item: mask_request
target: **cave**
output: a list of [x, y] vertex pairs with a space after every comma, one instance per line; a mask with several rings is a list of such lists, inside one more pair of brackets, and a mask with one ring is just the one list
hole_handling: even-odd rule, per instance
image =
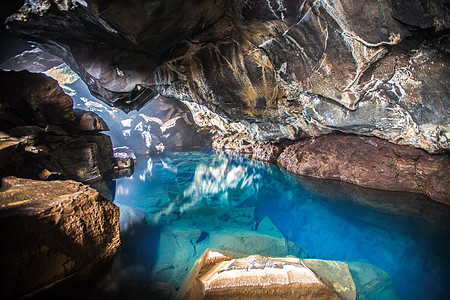
[[0, 298], [5, 299], [367, 299], [447, 299], [450, 274], [450, 38], [450, 2], [446, 0], [113, 0], [17, 0], [2, 4], [0, 42], [0, 232]]

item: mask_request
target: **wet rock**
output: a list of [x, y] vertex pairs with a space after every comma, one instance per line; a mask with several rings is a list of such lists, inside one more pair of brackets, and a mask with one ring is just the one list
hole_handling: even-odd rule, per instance
[[387, 272], [371, 264], [362, 262], [348, 262], [348, 267], [352, 275], [356, 288], [356, 295], [357, 299], [398, 299], [395, 290], [393, 279]]
[[282, 142], [261, 142], [257, 141], [246, 135], [239, 133], [224, 136], [217, 133], [213, 138], [212, 146], [214, 149], [238, 152], [245, 155], [251, 155], [253, 159], [259, 160], [261, 161], [275, 163], [278, 157], [284, 149], [286, 143]]
[[120, 246], [119, 229], [119, 209], [102, 197], [94, 190], [80, 183], [72, 181], [37, 181], [12, 177], [4, 177], [0, 192], [0, 220], [2, 231], [2, 239], [9, 241], [1, 245], [0, 271], [2, 279], [1, 284], [1, 295], [6, 298], [29, 295], [58, 284], [68, 281], [79, 280], [93, 274], [98, 267], [114, 256]]
[[[159, 235], [158, 250], [159, 255], [152, 270], [152, 277], [168, 282], [178, 289], [199, 256], [208, 248], [213, 248], [242, 253], [247, 255], [257, 253], [262, 255], [279, 256], [293, 255], [304, 258], [311, 257], [310, 253], [300, 247], [293, 242], [285, 239], [283, 235], [267, 217], [261, 222], [256, 230], [254, 208], [235, 208], [231, 210], [226, 208], [196, 207], [185, 208], [182, 214], [182, 218], [178, 218], [172, 202], [168, 209], [148, 218], [148, 223], [165, 224], [164, 228]], [[163, 202], [162, 206], [169, 205]]]
[[40, 136], [44, 130], [40, 127], [36, 126], [18, 126], [10, 129], [5, 132], [10, 136], [20, 138], [25, 138], [26, 140], [26, 144], [29, 145], [36, 145]]
[[[335, 179], [353, 183], [362, 186], [394, 191], [405, 191], [428, 194], [432, 199], [449, 203], [449, 187], [442, 187], [449, 176], [447, 165], [450, 158], [447, 154], [431, 155], [424, 151], [410, 147], [394, 145], [384, 140], [373, 137], [361, 137], [350, 135], [331, 135], [307, 139], [301, 141], [286, 148], [276, 161], [279, 165], [294, 173], [318, 178]], [[429, 186], [436, 182], [436, 175], [441, 183], [435, 187], [442, 193], [433, 193], [433, 188]]]
[[[283, 299], [302, 298], [325, 299], [340, 299], [336, 292], [325, 284], [297, 258], [277, 258], [258, 255], [253, 255], [245, 257], [218, 250], [207, 250], [197, 261], [192, 269], [179, 294], [181, 299], [201, 299], [213, 297], [217, 299]], [[354, 289], [353, 281], [349, 287]]]
[[290, 255], [303, 258], [309, 257], [309, 253], [291, 241], [287, 240], [283, 237], [279, 238], [271, 236], [264, 232], [260, 232], [244, 231], [235, 229], [228, 232], [225, 230], [218, 232], [210, 232], [210, 240], [209, 247], [238, 253], [247, 254], [257, 253], [261, 255], [276, 256], [282, 256], [282, 257]]
[[[443, 183], [448, 175], [448, 168], [444, 168], [448, 163], [449, 158], [447, 154], [437, 155], [431, 155], [424, 151], [406, 146], [399, 146], [374, 137], [361, 137], [350, 135], [331, 135], [307, 139], [301, 141], [286, 148], [277, 160], [278, 164], [290, 171], [297, 174], [319, 178], [336, 179], [357, 184], [362, 186], [394, 191], [406, 191], [420, 193], [427, 193], [427, 184], [432, 184], [434, 179], [429, 176], [442, 176]], [[437, 193], [428, 195], [436, 200], [448, 202], [450, 189], [447, 187], [443, 195]]]
[[443, 167], [438, 171], [430, 175], [427, 180], [426, 189], [426, 193], [430, 198], [439, 200], [448, 204], [450, 204], [449, 198], [450, 182], [449, 170], [450, 168], [450, 160], [447, 159], [444, 163]]
[[101, 134], [89, 134], [91, 135], [69, 136], [66, 141], [51, 145], [50, 155], [59, 162], [62, 168], [62, 172], [67, 178], [71, 178], [83, 182], [92, 182], [103, 178], [104, 175], [111, 174], [115, 166], [115, 162], [111, 140], [108, 136]]
[[318, 276], [325, 284], [331, 288], [338, 294], [341, 299], [356, 299], [356, 287], [353, 279], [349, 269], [349, 265], [346, 263], [338, 261], [329, 261], [313, 259], [303, 259], [302, 261], [305, 266], [314, 272], [314, 274]]
[[256, 143], [254, 147], [253, 152], [252, 158], [257, 160], [274, 163], [276, 162], [278, 157], [281, 153], [283, 149], [282, 147], [269, 143], [262, 143], [258, 142], [260, 143]]
[[[230, 122], [239, 122], [251, 137], [260, 141], [271, 141], [282, 138], [296, 139], [304, 135], [316, 136], [329, 133], [335, 130], [362, 135], [374, 135], [398, 144], [415, 146], [433, 152], [448, 148], [447, 104], [446, 69], [446, 53], [438, 50], [447, 38], [430, 42], [420, 38], [412, 38], [401, 43], [406, 32], [404, 27], [389, 17], [392, 32], [380, 30], [366, 31], [367, 26], [357, 26], [362, 15], [366, 21], [374, 17], [369, 10], [392, 12], [392, 6], [386, 2], [377, 2], [363, 9], [368, 4], [357, 1], [342, 1], [318, 5], [318, 0], [315, 6], [305, 9], [299, 16], [299, 22], [290, 27], [276, 17], [271, 20], [260, 23], [250, 19], [244, 24], [234, 21], [234, 32], [226, 37], [193, 50], [177, 60], [161, 65], [161, 83], [159, 90], [161, 94], [199, 103], [225, 118]], [[349, 17], [355, 7], [360, 7], [361, 15]], [[398, 45], [390, 50], [384, 44]], [[370, 23], [376, 27], [381, 24], [377, 22]], [[215, 57], [224, 57], [223, 61]], [[168, 87], [171, 82], [177, 83]]]
[[277, 238], [284, 238], [284, 236], [283, 235], [273, 223], [269, 216], [265, 216], [258, 225], [257, 230], [258, 231]]

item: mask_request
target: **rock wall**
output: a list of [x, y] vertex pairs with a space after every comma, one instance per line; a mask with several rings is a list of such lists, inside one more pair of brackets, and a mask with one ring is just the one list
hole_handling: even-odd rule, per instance
[[63, 282], [77, 280], [90, 276], [104, 263], [115, 255], [120, 246], [119, 227], [119, 209], [93, 189], [80, 183], [72, 181], [52, 181], [48, 182], [10, 177], [4, 177], [1, 183], [0, 196], [0, 226], [2, 230], [2, 242], [0, 248], [0, 275], [2, 279], [0, 285], [0, 294], [3, 299], [9, 299], [31, 295], [39, 291]]
[[396, 145], [380, 138], [338, 134], [326, 135], [314, 138], [306, 138], [296, 142], [288, 141], [276, 143], [263, 143], [253, 140], [247, 136], [236, 134], [227, 137], [216, 136], [212, 146], [216, 149], [234, 151], [250, 156], [254, 159], [276, 163], [280, 166], [296, 174], [310, 177], [339, 180], [370, 188], [395, 191], [404, 191], [424, 194], [435, 200], [450, 204], [450, 157], [448, 153], [432, 155], [423, 150], [407, 146]]
[[1, 163], [3, 167], [0, 172], [1, 176], [11, 175], [42, 180], [51, 179], [72, 179], [84, 182], [94, 182], [113, 172], [116, 166], [111, 139], [100, 131], [110, 130], [105, 122], [94, 113], [73, 109], [73, 100], [65, 94], [54, 80], [42, 74], [33, 74], [26, 72], [7, 72], [1, 71], [2, 92], [0, 104], [0, 122], [2, 134], [0, 139], [1, 151]]
[[241, 131], [262, 142], [285, 138], [294, 139], [306, 136], [316, 136], [337, 131], [378, 137], [400, 145], [409, 145], [435, 153], [449, 148], [448, 47], [449, 5], [442, 0], [424, 1], [388, 0], [367, 2], [362, 0], [293, 0], [271, 1], [255, 0], [172, 2], [170, 7], [163, 1], [144, 1], [104, 3], [100, 1], [49, 1], [27, 2], [18, 13], [6, 20], [11, 33], [36, 43], [44, 50], [62, 58], [86, 82], [93, 93], [107, 103], [127, 111], [140, 108], [157, 94], [195, 103], [198, 110], [208, 111], [213, 119], [219, 114], [226, 126], [238, 122]]
[[178, 151], [197, 148], [209, 148], [211, 144], [212, 131], [211, 127], [199, 127], [194, 121], [191, 113], [188, 107], [181, 102], [173, 99], [158, 97], [148, 104], [138, 112], [131, 112], [126, 115], [122, 112], [118, 110], [94, 101], [81, 97], [80, 101], [75, 105], [86, 110], [94, 111], [101, 116], [108, 123], [111, 130], [110, 135], [114, 144], [118, 145], [127, 146], [137, 154], [144, 155], [160, 153], [164, 151]]

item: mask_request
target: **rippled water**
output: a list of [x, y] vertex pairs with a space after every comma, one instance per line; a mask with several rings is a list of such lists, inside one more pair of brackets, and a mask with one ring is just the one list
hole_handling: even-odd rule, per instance
[[[176, 152], [157, 157], [139, 157], [133, 177], [117, 179], [115, 201], [121, 209], [122, 252], [103, 285], [101, 294], [105, 295], [145, 297], [157, 290], [160, 295], [173, 296], [196, 259], [209, 247], [224, 247], [237, 252], [273, 255], [292, 255], [324, 259], [367, 262], [388, 272], [393, 277], [396, 294], [403, 299], [448, 299], [447, 287], [450, 271], [450, 258], [449, 211], [448, 207], [414, 194], [389, 193], [361, 188], [333, 181], [313, 180], [292, 175], [272, 165], [255, 161], [238, 155], [213, 152]], [[359, 264], [351, 267], [361, 299], [383, 299], [393, 296], [389, 275], [368, 264], [361, 264], [363, 271], [357, 275]]]

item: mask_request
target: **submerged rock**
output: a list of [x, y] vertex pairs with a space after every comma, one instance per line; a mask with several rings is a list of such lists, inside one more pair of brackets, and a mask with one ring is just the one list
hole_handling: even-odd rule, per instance
[[394, 282], [391, 276], [383, 270], [369, 263], [359, 262], [348, 262], [348, 267], [353, 278], [356, 288], [356, 295], [357, 299], [398, 299], [395, 289]]
[[[206, 249], [213, 248], [250, 255], [255, 253], [277, 257], [291, 255], [303, 258], [312, 257], [309, 253], [293, 242], [286, 239], [268, 217], [261, 221], [256, 230], [254, 208], [221, 208], [191, 207], [184, 211], [179, 218], [171, 213], [161, 216], [157, 224], [164, 224], [164, 229], [160, 231], [158, 246], [158, 256], [151, 273], [153, 278], [158, 281], [168, 282], [178, 289], [195, 262]], [[156, 219], [148, 217], [149, 223], [153, 223]]]
[[207, 249], [195, 263], [179, 292], [178, 297], [182, 299], [309, 299], [341, 299], [345, 300], [364, 299], [397, 299], [392, 278], [389, 274], [372, 264], [360, 262], [347, 262], [312, 259], [301, 259], [294, 257], [279, 257], [256, 255], [249, 256], [223, 250]]
[[101, 196], [93, 189], [80, 183], [72, 181], [54, 181], [50, 182], [29, 180], [12, 177], [4, 177], [0, 191], [0, 226], [2, 230], [2, 240], [0, 260], [1, 284], [0, 293], [4, 298], [31, 295], [42, 290], [63, 282], [82, 279], [91, 275], [104, 263], [114, 256], [120, 246], [119, 227], [119, 209]]
[[[327, 285], [303, 261], [294, 257], [272, 257], [257, 255], [253, 255], [245, 257], [241, 255], [219, 250], [213, 250], [207, 249], [196, 262], [179, 293], [180, 298], [187, 299], [269, 299], [355, 299], [355, 286], [346, 263], [333, 262], [333, 272], [339, 271], [341, 276], [337, 281], [331, 279]], [[324, 266], [331, 263], [323, 261]], [[321, 269], [325, 268], [316, 266], [315, 269]], [[321, 272], [322, 277], [326, 272]]]
[[407, 146], [394, 145], [384, 140], [373, 137], [361, 137], [350, 135], [332, 135], [302, 140], [286, 148], [277, 160], [279, 165], [296, 174], [319, 178], [336, 179], [367, 187], [395, 191], [406, 191], [426, 194], [434, 200], [450, 203], [450, 186], [444, 186], [450, 176], [448, 165], [450, 160], [448, 154], [432, 155], [424, 151]]

